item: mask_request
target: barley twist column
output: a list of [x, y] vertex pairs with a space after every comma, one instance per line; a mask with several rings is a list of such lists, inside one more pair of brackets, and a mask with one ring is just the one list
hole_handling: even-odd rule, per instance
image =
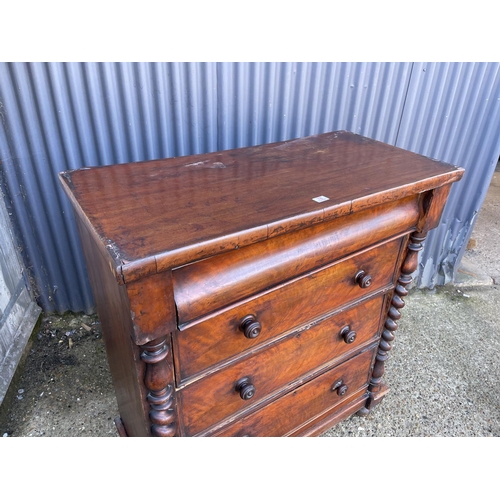
[[177, 430], [176, 419], [173, 381], [171, 376], [172, 370], [168, 360], [169, 348], [166, 336], [165, 337], [148, 343], [142, 346], [141, 358], [146, 364], [145, 385], [149, 391], [147, 398], [150, 405], [149, 417], [152, 425], [151, 432], [153, 436], [166, 437], [171, 437], [175, 435]]
[[366, 406], [359, 411], [358, 414], [364, 416], [368, 414], [375, 405], [379, 403], [387, 391], [387, 387], [383, 384], [382, 380], [385, 369], [385, 363], [388, 358], [389, 352], [392, 348], [391, 344], [395, 337], [394, 333], [398, 327], [396, 321], [401, 318], [401, 310], [405, 304], [403, 298], [408, 295], [407, 287], [411, 284], [412, 280], [411, 274], [417, 269], [418, 263], [418, 253], [423, 248], [422, 244], [427, 234], [415, 232], [411, 234], [406, 255], [401, 268], [401, 272], [396, 285], [388, 312], [378, 349], [372, 374], [368, 390], [370, 394]]

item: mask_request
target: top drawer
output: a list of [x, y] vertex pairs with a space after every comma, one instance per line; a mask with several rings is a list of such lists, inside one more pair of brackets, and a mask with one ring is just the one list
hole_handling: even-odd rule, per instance
[[188, 265], [173, 270], [174, 295], [178, 313], [179, 326], [181, 327], [212, 312], [293, 278], [383, 240], [409, 231], [417, 223], [419, 214], [417, 197], [413, 196], [396, 202], [387, 203], [374, 208], [270, 239], [233, 251]]

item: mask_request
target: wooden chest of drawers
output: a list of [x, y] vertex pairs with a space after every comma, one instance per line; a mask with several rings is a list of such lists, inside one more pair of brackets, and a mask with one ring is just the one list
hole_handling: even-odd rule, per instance
[[464, 170], [347, 132], [340, 131], [279, 143], [187, 157], [76, 170], [61, 173], [61, 182], [73, 205], [89, 275], [101, 323], [120, 413], [117, 425], [122, 436], [292, 436], [317, 435], [355, 412], [366, 415], [388, 392], [381, 378], [408, 287], [427, 232], [437, 225], [452, 183], [460, 179]]

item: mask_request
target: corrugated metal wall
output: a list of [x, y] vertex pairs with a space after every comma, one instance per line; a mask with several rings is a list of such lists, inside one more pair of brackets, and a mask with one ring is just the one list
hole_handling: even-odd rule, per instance
[[420, 267], [416, 276], [416, 285], [422, 287], [432, 287], [446, 283], [453, 279], [473, 229], [476, 218], [484, 199], [500, 154], [500, 65], [496, 63], [416, 63], [413, 68], [412, 75], [396, 145], [402, 148], [466, 168], [462, 181], [454, 184], [439, 226], [430, 233], [420, 257]]
[[92, 311], [93, 303], [70, 206], [58, 184], [57, 173], [66, 169], [185, 155], [266, 143], [341, 129], [348, 130], [466, 167], [466, 178], [452, 194], [443, 223], [427, 240], [419, 282], [421, 286], [433, 286], [449, 278], [470, 232], [500, 152], [498, 131], [500, 87], [498, 63], [439, 64], [387, 63], [0, 63], [0, 110], [1, 114], [0, 149], [2, 180], [25, 259], [30, 268], [39, 301], [45, 311]]

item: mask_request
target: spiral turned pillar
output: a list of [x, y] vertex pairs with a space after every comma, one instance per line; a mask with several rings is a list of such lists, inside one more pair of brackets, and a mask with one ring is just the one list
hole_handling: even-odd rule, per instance
[[171, 437], [175, 435], [177, 429], [175, 408], [174, 391], [172, 376], [172, 368], [168, 360], [169, 350], [169, 346], [166, 337], [148, 343], [142, 346], [141, 360], [146, 363], [145, 385], [148, 390], [147, 399], [150, 405], [149, 417], [151, 422], [151, 435], [161, 437]]
[[417, 268], [418, 264], [418, 252], [422, 250], [422, 244], [427, 234], [415, 232], [411, 234], [405, 258], [401, 267], [401, 273], [399, 277], [393, 294], [376, 356], [373, 370], [368, 389], [369, 393], [369, 397], [364, 408], [358, 411], [358, 414], [363, 416], [368, 414], [375, 405], [379, 403], [387, 391], [387, 387], [383, 384], [382, 379], [385, 369], [385, 363], [388, 358], [389, 352], [392, 348], [391, 344], [395, 337], [394, 333], [398, 327], [396, 321], [401, 318], [401, 314], [400, 310], [405, 306], [404, 298], [408, 295], [407, 287], [411, 284], [412, 280], [411, 276]]

